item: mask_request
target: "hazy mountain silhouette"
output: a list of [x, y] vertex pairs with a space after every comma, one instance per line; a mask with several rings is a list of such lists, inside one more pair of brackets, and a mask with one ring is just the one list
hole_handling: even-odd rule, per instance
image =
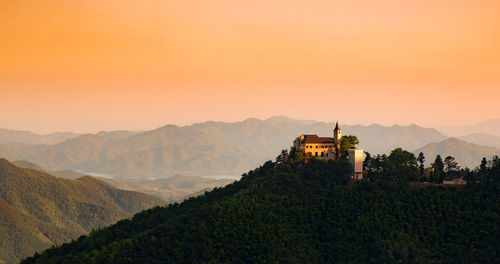
[[233, 182], [233, 180], [227, 179], [213, 179], [195, 176], [188, 176], [176, 175], [171, 177], [151, 180], [143, 179], [101, 179], [104, 181], [118, 188], [126, 190], [138, 191], [159, 197], [168, 202], [178, 202], [188, 197], [197, 195], [205, 191], [209, 191], [217, 187], [222, 187]]
[[484, 146], [466, 142], [455, 138], [449, 138], [445, 140], [437, 143], [431, 143], [414, 151], [415, 155], [422, 151], [427, 159], [425, 164], [429, 165], [433, 162], [435, 157], [439, 154], [443, 159], [447, 156], [453, 156], [459, 163], [462, 167], [466, 167], [473, 169], [480, 165], [482, 157], [490, 158], [494, 155], [500, 155], [500, 148], [488, 146]]
[[478, 133], [494, 135], [495, 136], [500, 137], [500, 119], [492, 119], [477, 123], [472, 125], [460, 126], [452, 126], [442, 127], [438, 129], [438, 130], [447, 135], [456, 137], [460, 136], [464, 136], [470, 134], [474, 134]]
[[42, 135], [27, 131], [13, 130], [0, 128], [0, 143], [13, 143], [18, 142], [16, 143], [35, 144], [55, 144], [66, 140], [78, 136], [78, 134], [67, 132], [59, 132]]
[[0, 246], [0, 262], [14, 263], [24, 257], [46, 248], [55, 243], [61, 243], [76, 238], [79, 234], [87, 233], [94, 229], [106, 226], [115, 222], [120, 219], [132, 216], [136, 212], [158, 205], [165, 204], [163, 200], [152, 196], [136, 192], [120, 190], [102, 181], [87, 176], [74, 180], [57, 178], [46, 173], [18, 167], [4, 159], [0, 159]]
[[480, 145], [491, 146], [496, 147], [500, 147], [500, 137], [498, 137], [493, 135], [481, 133], [477, 133], [473, 134], [469, 134], [465, 136], [456, 137], [461, 140]]
[[[0, 144], [0, 155], [12, 160], [25, 160], [34, 162], [50, 170], [68, 169], [118, 177], [165, 177], [177, 174], [196, 176], [223, 174], [238, 175], [274, 157], [282, 149], [289, 149], [295, 137], [301, 134], [317, 134], [325, 136], [332, 135], [333, 123], [297, 120], [282, 116], [263, 120], [251, 118], [240, 122], [231, 123], [221, 122], [207, 122], [184, 126], [167, 125], [154, 130], [139, 132], [102, 132], [95, 134], [85, 134], [54, 145], [36, 145]], [[443, 140], [444, 136], [434, 129], [420, 127], [415, 125], [386, 127], [378, 125], [363, 126], [359, 125], [350, 126], [341, 124], [343, 134], [356, 134], [361, 142], [360, 147], [372, 153], [387, 153], [396, 147], [413, 150], [426, 144]]]

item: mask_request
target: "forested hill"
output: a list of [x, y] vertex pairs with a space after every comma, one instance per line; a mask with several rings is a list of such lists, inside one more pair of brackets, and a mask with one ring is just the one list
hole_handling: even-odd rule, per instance
[[499, 263], [500, 211], [499, 184], [461, 188], [435, 186], [410, 190], [382, 182], [363, 182], [347, 184], [351, 168], [346, 162], [309, 160], [306, 164], [294, 152], [289, 156], [281, 155], [276, 162], [268, 162], [247, 174], [239, 181], [178, 204], [155, 208], [138, 214], [131, 220], [125, 220], [109, 227], [81, 237], [74, 242], [57, 247], [23, 261], [27, 263]]
[[75, 180], [61, 179], [43, 172], [18, 167], [4, 159], [0, 159], [0, 263], [17, 263], [23, 258], [45, 249], [56, 243], [60, 244], [75, 238], [94, 229], [110, 225], [121, 219], [129, 217], [138, 212], [165, 203], [161, 199], [145, 194], [129, 191], [120, 190], [94, 178], [86, 176]]

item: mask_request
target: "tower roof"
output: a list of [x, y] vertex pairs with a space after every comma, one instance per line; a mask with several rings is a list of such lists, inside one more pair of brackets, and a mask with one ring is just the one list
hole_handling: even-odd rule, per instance
[[339, 126], [338, 121], [336, 123], [335, 130], [340, 130]]

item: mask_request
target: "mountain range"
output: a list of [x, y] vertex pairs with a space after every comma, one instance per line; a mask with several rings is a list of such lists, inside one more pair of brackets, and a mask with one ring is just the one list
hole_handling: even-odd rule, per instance
[[[0, 155], [11, 160], [28, 160], [52, 171], [64, 169], [68, 169], [99, 176], [109, 176], [121, 178], [162, 178], [179, 174], [188, 176], [223, 175], [238, 175], [272, 158], [283, 149], [288, 149], [299, 134], [317, 134], [327, 136], [332, 136], [333, 123], [297, 120], [281, 116], [265, 120], [251, 119], [233, 123], [217, 122], [207, 122], [184, 126], [167, 125], [154, 130], [138, 132], [118, 131], [81, 135], [53, 145], [45, 144], [30, 145], [24, 142], [0, 144]], [[362, 148], [373, 153], [386, 153], [397, 146], [412, 150], [432, 142], [437, 142], [447, 138], [434, 129], [415, 126], [396, 126], [386, 127], [378, 125], [363, 126], [359, 125], [340, 125], [344, 134], [356, 134], [360, 140]]]
[[118, 189], [100, 180], [87, 176], [73, 180], [58, 178], [47, 173], [18, 167], [4, 159], [0, 159], [0, 263], [16, 263], [22, 258], [55, 244], [61, 244], [77, 237], [82, 234], [114, 223], [118, 220], [131, 216], [137, 212], [159, 205], [166, 204], [163, 200], [146, 194]]
[[487, 146], [478, 145], [454, 138], [449, 138], [440, 142], [428, 144], [414, 151], [414, 154], [418, 155], [422, 151], [427, 158], [426, 165], [430, 165], [439, 153], [444, 161], [446, 156], [453, 156], [461, 167], [475, 168], [480, 165], [482, 157], [486, 157], [488, 159], [495, 155], [500, 155], [500, 148]]
[[55, 144], [77, 136], [79, 135], [74, 133], [68, 132], [59, 132], [47, 134], [43, 135], [34, 133], [29, 131], [13, 130], [8, 129], [0, 128], [0, 143], [9, 143], [20, 142], [28, 144]]
[[[65, 171], [70, 170], [99, 177], [138, 179], [165, 178], [175, 175], [194, 176], [219, 175], [229, 175], [236, 176], [272, 158], [283, 149], [289, 149], [294, 139], [301, 134], [317, 134], [323, 136], [332, 136], [334, 124], [309, 120], [296, 120], [281, 115], [264, 120], [251, 118], [240, 122], [229, 123], [212, 121], [184, 126], [167, 125], [150, 131], [121, 131], [101, 132], [94, 134], [74, 135], [70, 138], [54, 144], [32, 144], [28, 142], [11, 142], [0, 144], [0, 156], [12, 160], [24, 160], [33, 162], [51, 171]], [[412, 152], [430, 143], [444, 142], [448, 137], [433, 128], [426, 128], [415, 125], [402, 126], [360, 125], [341, 125], [343, 135], [352, 134], [357, 136], [361, 142], [359, 146], [372, 154], [388, 153], [397, 146]], [[499, 137], [489, 134], [476, 134], [464, 135], [458, 139], [484, 146], [500, 146]], [[450, 153], [464, 164], [473, 165], [472, 159], [481, 160], [483, 150], [472, 151], [468, 160], [459, 160], [465, 156], [459, 153], [472, 150], [456, 148], [457, 153]], [[488, 128], [490, 132], [495, 132], [496, 120], [480, 123], [477, 128]]]
[[456, 138], [467, 142], [485, 146], [491, 146], [500, 148], [500, 137], [495, 136], [493, 135], [482, 133], [475, 133], [473, 134], [469, 134], [465, 136], [456, 137]]
[[475, 124], [462, 126], [453, 126], [441, 127], [437, 129], [447, 136], [457, 137], [464, 136], [471, 134], [475, 134], [479, 133], [492, 135], [500, 138], [500, 119], [492, 119], [484, 121]]

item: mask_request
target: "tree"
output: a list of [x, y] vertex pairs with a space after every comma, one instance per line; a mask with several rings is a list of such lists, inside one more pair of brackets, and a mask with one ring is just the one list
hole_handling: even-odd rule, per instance
[[345, 135], [344, 137], [343, 135], [340, 141], [340, 149], [341, 157], [346, 158], [348, 154], [348, 150], [351, 149], [355, 149], [356, 147], [359, 143], [357, 136], [353, 135]]
[[468, 186], [472, 186], [475, 185], [475, 173], [469, 169], [467, 168], [465, 168], [465, 179], [466, 183]]
[[280, 155], [277, 156], [276, 161], [278, 163], [280, 163], [287, 162], [289, 157], [288, 151], [285, 149], [283, 149], [280, 154]]
[[432, 180], [433, 182], [442, 183], [442, 181], [444, 177], [444, 164], [442, 159], [440, 155], [437, 155], [435, 160], [433, 164], [431, 165], [433, 169], [433, 178]]
[[478, 175], [480, 179], [481, 183], [486, 184], [488, 184], [488, 181], [487, 176], [488, 172], [487, 163], [488, 163], [485, 157], [483, 157], [479, 168]]
[[424, 168], [425, 157], [423, 152], [420, 152], [417, 158], [417, 162], [418, 161], [420, 165], [419, 166], [419, 176], [421, 177], [423, 176], [425, 167]]
[[371, 169], [372, 165], [371, 167], [372, 160], [371, 155], [369, 152], [365, 152], [365, 158], [363, 164], [363, 170], [367, 171], [369, 173]]
[[381, 155], [379, 154], [374, 157], [370, 157], [370, 162], [366, 164], [368, 173], [368, 178], [374, 181], [385, 179], [383, 180], [389, 180], [391, 176], [387, 175], [387, 174], [389, 166], [388, 167], [389, 162], [386, 154]]
[[390, 162], [390, 174], [393, 180], [400, 181], [415, 180], [418, 173], [417, 164], [417, 160], [414, 154], [405, 150], [401, 148], [395, 148], [390, 154], [388, 158]]
[[500, 180], [500, 158], [498, 155], [494, 155], [491, 161], [491, 163], [490, 172], [492, 180], [494, 183], [498, 183]]
[[445, 169], [446, 172], [455, 171], [459, 170], [460, 167], [454, 157], [450, 156], [447, 156], [444, 161]]
[[485, 157], [483, 157], [483, 158], [480, 165], [480, 171], [486, 171], [487, 167], [487, 161]]

